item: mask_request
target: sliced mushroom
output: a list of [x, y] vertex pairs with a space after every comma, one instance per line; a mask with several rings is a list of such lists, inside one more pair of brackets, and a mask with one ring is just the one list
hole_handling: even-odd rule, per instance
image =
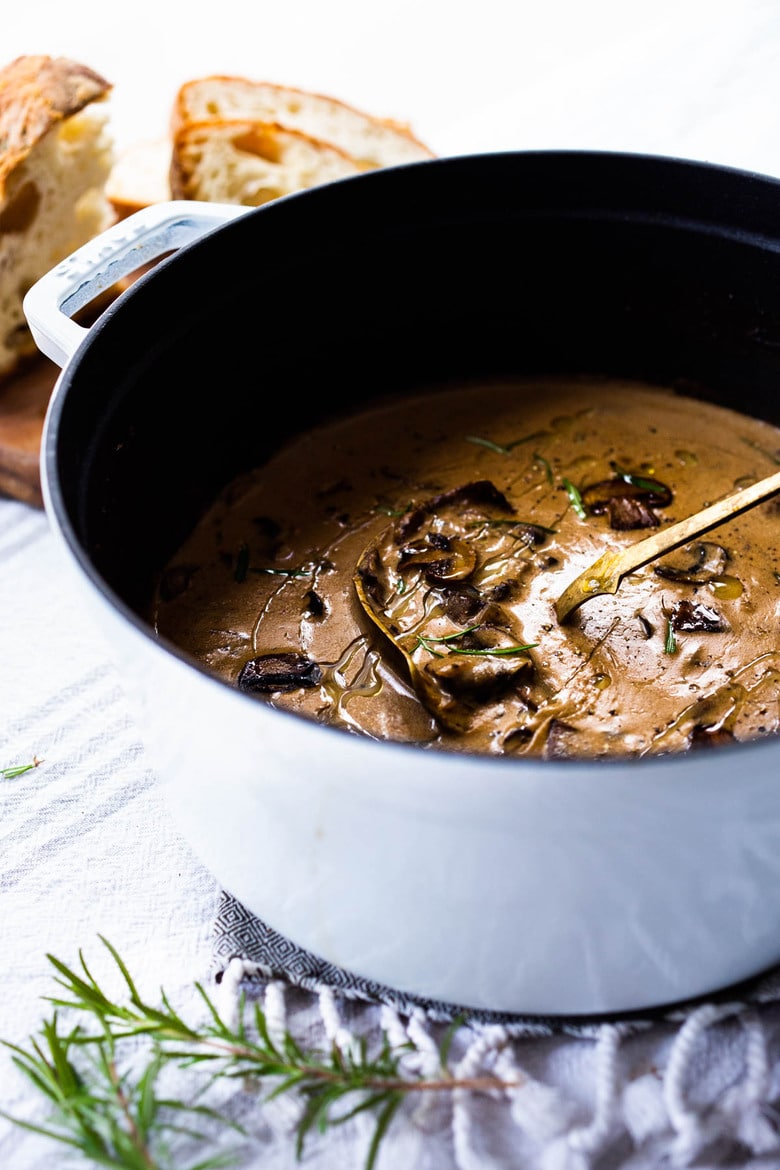
[[521, 676], [526, 677], [533, 671], [532, 661], [525, 654], [519, 653], [510, 657], [496, 657], [487, 653], [483, 656], [463, 656], [449, 653], [445, 658], [433, 658], [423, 667], [427, 674], [435, 679], [448, 694], [461, 697], [470, 697], [477, 703], [499, 698], [515, 686]]
[[676, 603], [671, 612], [670, 619], [673, 630], [683, 632], [702, 632], [707, 633], [722, 632], [728, 629], [728, 625], [716, 609], [688, 599], [684, 599]]
[[533, 674], [533, 663], [526, 653], [518, 650], [515, 654], [490, 654], [490, 646], [480, 649], [467, 649], [451, 652], [441, 657], [433, 656], [418, 669], [418, 692], [425, 705], [441, 725], [449, 730], [461, 732], [467, 729], [475, 714], [484, 711], [510, 694], [517, 694], [521, 685]]
[[551, 759], [563, 759], [576, 758], [579, 754], [579, 749], [576, 741], [578, 734], [577, 729], [563, 721], [554, 718], [549, 724], [548, 732], [543, 751], [544, 758]]
[[626, 478], [618, 475], [608, 480], [600, 481], [584, 488], [581, 493], [583, 504], [595, 514], [605, 511], [609, 501], [617, 497], [626, 498], [640, 498], [652, 506], [666, 507], [672, 502], [672, 491], [659, 481], [642, 479], [638, 477]]
[[608, 502], [607, 510], [610, 526], [613, 530], [629, 530], [649, 528], [658, 526], [660, 522], [658, 517], [641, 498], [623, 497], [618, 496]]
[[253, 693], [287, 692], [301, 688], [311, 688], [317, 686], [322, 677], [322, 670], [318, 664], [305, 656], [294, 652], [281, 652], [257, 656], [247, 661], [242, 668], [237, 679], [239, 689]]
[[473, 585], [466, 583], [451, 585], [446, 585], [439, 590], [439, 595], [444, 613], [456, 624], [464, 626], [471, 624], [478, 620], [485, 609], [486, 601], [478, 589]]
[[[512, 611], [504, 603], [515, 597], [518, 581], [518, 545], [501, 525], [490, 525], [514, 510], [504, 495], [490, 481], [476, 481], [425, 501], [381, 533], [360, 555], [353, 579], [358, 599], [365, 613], [401, 653], [420, 701], [443, 726], [462, 731], [476, 710], [491, 703], [534, 668]], [[508, 572], [505, 580], [495, 580], [496, 548], [504, 544]], [[480, 590], [478, 572], [483, 563], [491, 563], [490, 584]], [[528, 549], [545, 530], [533, 525], [535, 533], [527, 543]]]
[[683, 583], [701, 584], [723, 575], [729, 556], [725, 549], [713, 542], [695, 541], [680, 548], [661, 559], [654, 567], [655, 574], [666, 579]]
[[582, 504], [591, 515], [608, 514], [611, 528], [624, 530], [657, 526], [660, 521], [651, 508], [668, 506], [672, 500], [672, 492], [666, 485], [656, 480], [624, 474], [586, 486], [581, 493]]
[[458, 537], [449, 537], [441, 533], [428, 533], [422, 540], [405, 546], [401, 549], [398, 565], [400, 570], [412, 567], [422, 567], [426, 580], [432, 583], [442, 583], [466, 580], [473, 572], [476, 566], [477, 558], [475, 549]]
[[505, 516], [514, 515], [515, 510], [503, 493], [489, 479], [471, 482], [436, 496], [408, 511], [397, 523], [398, 543], [402, 543], [420, 529], [428, 518], [454, 508], [462, 518], [478, 515], [486, 518], [497, 512]]

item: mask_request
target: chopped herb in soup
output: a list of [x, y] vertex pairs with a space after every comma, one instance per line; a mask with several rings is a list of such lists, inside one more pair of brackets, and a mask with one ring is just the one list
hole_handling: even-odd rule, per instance
[[370, 737], [458, 751], [561, 759], [648, 755], [705, 748], [776, 733], [780, 722], [780, 502], [771, 499], [624, 579], [617, 594], [595, 599], [560, 626], [554, 604], [566, 585], [608, 549], [625, 546], [770, 473], [780, 454], [780, 430], [764, 422], [658, 387], [604, 378], [512, 380], [451, 387], [391, 401], [300, 435], [265, 464], [229, 485], [165, 568], [155, 597], [153, 619], [159, 634], [247, 693], [273, 705]]

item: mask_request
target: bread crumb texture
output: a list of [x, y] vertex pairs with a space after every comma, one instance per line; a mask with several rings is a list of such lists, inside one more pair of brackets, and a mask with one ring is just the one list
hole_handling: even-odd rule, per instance
[[116, 217], [104, 189], [114, 161], [113, 142], [109, 127], [109, 96], [113, 86], [94, 70], [67, 58], [24, 55], [0, 70], [0, 379], [5, 379], [37, 351], [23, 315], [22, 301], [29, 288], [61, 260], [112, 223]]
[[274, 123], [288, 130], [297, 131], [343, 152], [351, 157], [359, 168], [366, 169], [410, 162], [433, 157], [433, 152], [414, 136], [409, 125], [392, 119], [374, 116], [330, 96], [273, 83], [223, 75], [211, 75], [185, 82], [180, 88], [174, 101], [171, 120], [173, 138], [182, 127], [196, 123], [216, 123], [247, 119], [263, 123]]

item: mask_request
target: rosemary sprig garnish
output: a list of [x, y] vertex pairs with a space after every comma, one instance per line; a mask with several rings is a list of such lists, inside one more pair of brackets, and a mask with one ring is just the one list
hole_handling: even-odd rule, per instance
[[587, 514], [583, 503], [582, 496], [579, 490], [569, 479], [564, 477], [562, 481], [570, 501], [574, 510], [580, 519], [587, 520]]
[[453, 645], [457, 641], [480, 627], [478, 625], [474, 625], [449, 635], [437, 637], [427, 637], [423, 635], [417, 634], [417, 646], [423, 648], [436, 657], [445, 657], [434, 648], [434, 644], [448, 644], [450, 650], [454, 653], [470, 656], [502, 656], [511, 655], [527, 651], [536, 647], [538, 643], [500, 647], [466, 648]]
[[668, 619], [666, 623], [666, 629], [664, 645], [664, 654], [674, 655], [677, 651], [677, 644], [675, 632], [672, 622]]
[[[459, 1020], [448, 1030], [440, 1047], [441, 1074], [429, 1079], [408, 1072], [401, 1060], [407, 1049], [393, 1047], [383, 1032], [372, 1056], [363, 1037], [347, 1052], [334, 1044], [327, 1050], [304, 1050], [289, 1032], [273, 1038], [260, 1005], [241, 1001], [236, 1025], [225, 1022], [201, 984], [195, 985], [205, 1007], [205, 1019], [196, 1026], [185, 1021], [162, 990], [160, 1007], [143, 1000], [126, 966], [113, 945], [101, 937], [123, 979], [126, 995], [122, 1000], [112, 998], [94, 978], [80, 952], [80, 971], [49, 955], [60, 991], [48, 998], [56, 1010], [25, 1046], [3, 1041], [14, 1062], [48, 1104], [48, 1118], [39, 1124], [0, 1112], [9, 1121], [77, 1151], [94, 1164], [124, 1170], [185, 1170], [176, 1137], [198, 1140], [200, 1152], [186, 1170], [218, 1170], [234, 1160], [224, 1150], [203, 1157], [203, 1143], [209, 1137], [192, 1128], [204, 1117], [241, 1132], [241, 1128], [204, 1102], [204, 1095], [219, 1080], [239, 1081], [245, 1090], [264, 1085], [268, 1091], [259, 1097], [259, 1104], [284, 1094], [297, 1097], [304, 1106], [297, 1126], [296, 1147], [299, 1158], [309, 1134], [341, 1124], [365, 1110], [374, 1113], [375, 1126], [364, 1169], [373, 1170], [380, 1145], [405, 1097], [414, 1092], [451, 1092], [457, 1089], [494, 1093], [518, 1088], [520, 1080], [507, 1081], [491, 1074], [459, 1079], [449, 1070], [449, 1052]], [[191, 1104], [163, 1096], [162, 1082], [171, 1069], [185, 1074], [194, 1082]], [[60, 1024], [60, 1013], [75, 1014], [78, 1021], [67, 1027]]]
[[314, 570], [313, 568], [298, 567], [289, 569], [269, 566], [251, 566], [249, 571], [260, 574], [276, 575], [290, 577], [302, 577], [311, 576]]
[[615, 474], [625, 482], [646, 491], [664, 493], [668, 490], [665, 485], [658, 480], [653, 478], [638, 476], [628, 472], [613, 460], [611, 466]]
[[483, 446], [499, 454], [508, 454], [518, 446], [538, 438], [545, 436], [548, 432], [542, 431], [538, 431], [533, 433], [523, 436], [504, 445], [495, 442], [485, 437], [473, 435], [465, 435], [466, 440], [472, 443]]
[[238, 549], [234, 571], [234, 578], [237, 583], [242, 583], [246, 578], [248, 572], [289, 577], [302, 577], [311, 576], [314, 571], [314, 566], [301, 566], [293, 568], [286, 568], [271, 566], [255, 566], [249, 564], [249, 550], [247, 544], [241, 544]]
[[375, 510], [379, 513], [386, 515], [393, 518], [397, 518], [405, 515], [414, 509], [414, 504], [410, 501], [404, 506], [396, 508], [392, 508], [384, 505], [377, 505]]
[[19, 776], [38, 767], [44, 761], [35, 756], [32, 762], [21, 765], [7, 767], [0, 769], [0, 777], [11, 779]]

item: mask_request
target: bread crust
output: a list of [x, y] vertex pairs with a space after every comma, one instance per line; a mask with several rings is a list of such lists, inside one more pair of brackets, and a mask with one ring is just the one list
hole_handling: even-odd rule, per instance
[[[250, 91], [265, 92], [282, 103], [286, 97], [306, 102], [312, 100], [378, 127], [405, 140], [423, 155], [433, 158], [436, 154], [413, 133], [410, 124], [393, 119], [373, 115], [333, 96], [292, 86], [248, 78], [244, 76], [215, 73], [183, 82], [175, 95], [170, 116], [170, 127], [173, 138], [185, 124], [203, 121], [203, 114], [197, 112], [189, 97], [198, 88], [213, 86], [217, 89], [230, 86], [245, 87]], [[245, 109], [232, 115], [221, 112], [215, 113], [214, 120], [222, 121], [249, 115]], [[284, 118], [278, 118], [283, 125], [290, 125]]]
[[102, 191], [114, 151], [107, 128], [111, 83], [93, 69], [69, 58], [24, 54], [0, 69], [0, 383], [38, 358], [38, 351], [24, 316], [22, 299], [26, 290], [58, 262], [114, 221], [113, 212]]
[[0, 71], [0, 199], [5, 198], [7, 178], [29, 154], [34, 145], [57, 123], [81, 110], [90, 103], [107, 96], [112, 88], [112, 84], [91, 68], [68, 58], [43, 55], [19, 56]]
[[[205, 191], [196, 174], [197, 167], [189, 156], [190, 150], [224, 135], [236, 157], [245, 151], [247, 158], [257, 157], [259, 168], [264, 171], [266, 183], [279, 185], [279, 194], [292, 192], [306, 185], [314, 185], [327, 179], [361, 173], [363, 169], [349, 154], [335, 146], [297, 130], [292, 130], [277, 123], [245, 119], [187, 123], [180, 127], [174, 138], [169, 175], [170, 194], [173, 199], [200, 199], [232, 202], [239, 201], [248, 205], [256, 205], [253, 200], [231, 198], [223, 189], [216, 196]], [[306, 150], [310, 173], [305, 183], [299, 175], [294, 178], [285, 172], [287, 151]], [[225, 187], [229, 179], [225, 176]]]

